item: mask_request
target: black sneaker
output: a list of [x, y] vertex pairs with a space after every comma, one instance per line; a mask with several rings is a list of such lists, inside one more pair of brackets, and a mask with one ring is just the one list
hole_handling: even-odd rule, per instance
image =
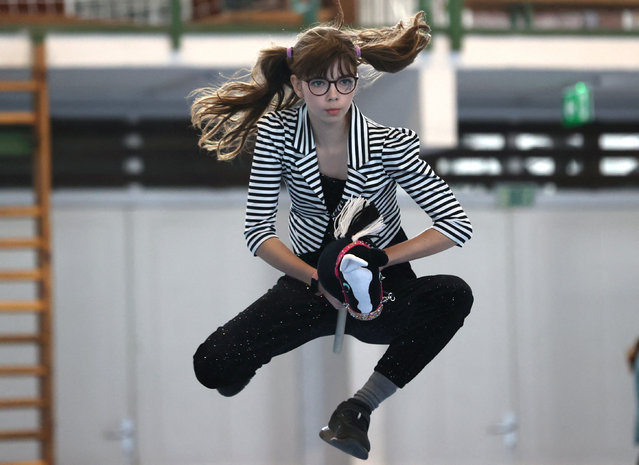
[[349, 399], [339, 405], [331, 416], [328, 425], [323, 428], [319, 434], [324, 441], [350, 455], [363, 460], [367, 460], [370, 449], [370, 444], [367, 433], [369, 427], [371, 410], [362, 403], [353, 399]]

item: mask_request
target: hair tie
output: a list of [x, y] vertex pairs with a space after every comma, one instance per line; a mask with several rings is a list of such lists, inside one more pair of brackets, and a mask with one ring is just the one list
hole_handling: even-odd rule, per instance
[[356, 57], [359, 58], [361, 57], [361, 50], [359, 46], [357, 45], [355, 45]]
[[288, 59], [292, 59], [293, 52], [293, 48], [292, 47], [288, 47], [286, 51], [286, 55]]

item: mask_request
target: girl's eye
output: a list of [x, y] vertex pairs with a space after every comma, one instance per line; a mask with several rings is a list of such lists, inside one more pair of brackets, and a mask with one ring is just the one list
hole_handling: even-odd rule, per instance
[[325, 85], [324, 81], [322, 80], [311, 80], [310, 83], [311, 86], [316, 87], [321, 87]]

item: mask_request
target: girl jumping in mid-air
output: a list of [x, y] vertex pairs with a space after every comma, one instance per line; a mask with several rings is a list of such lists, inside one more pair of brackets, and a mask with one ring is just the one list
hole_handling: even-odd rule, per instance
[[[314, 27], [300, 35], [296, 43], [288, 47], [275, 46], [262, 50], [248, 82], [230, 81], [218, 88], [199, 89], [192, 105], [192, 121], [201, 131], [200, 145], [226, 161], [245, 151], [252, 154], [244, 234], [250, 251], [284, 274], [269, 291], [202, 342], [194, 356], [195, 374], [201, 383], [225, 396], [234, 396], [245, 388], [258, 369], [275, 357], [335, 331], [337, 311], [345, 305], [339, 295], [331, 295], [318, 280], [317, 263], [324, 248], [335, 240], [333, 221], [350, 199], [363, 198], [378, 211], [384, 226], [366, 243], [380, 260], [384, 296], [384, 305], [361, 317], [347, 318], [345, 333], [367, 343], [389, 345], [370, 377], [352, 397], [338, 405], [319, 435], [330, 444], [360, 459], [367, 459], [371, 447], [367, 435], [371, 413], [385, 399], [412, 380], [452, 338], [469, 314], [473, 301], [471, 289], [461, 278], [445, 275], [417, 277], [408, 262], [464, 244], [472, 236], [472, 225], [448, 186], [420, 156], [419, 137], [411, 130], [384, 126], [365, 117], [353, 102], [358, 80], [358, 65], [367, 64], [381, 72], [397, 72], [409, 66], [430, 41], [429, 29], [422, 12], [392, 28], [349, 30], [343, 27], [341, 10], [334, 24]], [[396, 191], [398, 184], [432, 220], [433, 225], [409, 240], [401, 227]], [[289, 192], [291, 205], [288, 219], [291, 250], [278, 238], [275, 225], [281, 181]]]

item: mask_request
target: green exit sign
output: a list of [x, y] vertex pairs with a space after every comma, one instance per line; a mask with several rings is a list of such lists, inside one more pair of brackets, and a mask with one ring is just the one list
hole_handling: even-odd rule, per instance
[[569, 127], [573, 127], [586, 124], [594, 120], [594, 104], [592, 90], [585, 82], [579, 82], [572, 86], [566, 89], [563, 94], [563, 125]]

